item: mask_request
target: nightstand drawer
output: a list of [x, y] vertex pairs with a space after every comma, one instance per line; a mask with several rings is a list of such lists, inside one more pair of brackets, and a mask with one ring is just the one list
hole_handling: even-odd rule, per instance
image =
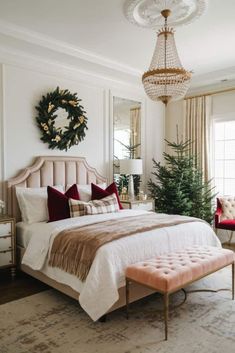
[[153, 203], [151, 202], [147, 202], [143, 203], [140, 202], [132, 204], [132, 209], [139, 209], [148, 211], [152, 211], [153, 209]]
[[11, 251], [7, 251], [3, 253], [0, 252], [0, 266], [5, 266], [12, 265], [12, 253]]
[[1, 223], [0, 226], [0, 237], [4, 236], [11, 235], [11, 222], [7, 222], [5, 223]]
[[6, 236], [8, 237], [0, 237], [0, 251], [2, 251], [11, 250], [12, 248], [12, 237], [10, 236]]

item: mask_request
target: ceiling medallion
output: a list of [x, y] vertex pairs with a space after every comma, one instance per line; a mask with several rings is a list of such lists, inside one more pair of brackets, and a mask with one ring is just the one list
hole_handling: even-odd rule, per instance
[[171, 9], [172, 14], [168, 21], [168, 25], [176, 27], [181, 25], [188, 24], [192, 22], [199, 17], [205, 12], [207, 6], [208, 0], [127, 0], [124, 7], [125, 17], [132, 23], [142, 27], [154, 29], [160, 29], [164, 24], [164, 19], [160, 13], [165, 9]]

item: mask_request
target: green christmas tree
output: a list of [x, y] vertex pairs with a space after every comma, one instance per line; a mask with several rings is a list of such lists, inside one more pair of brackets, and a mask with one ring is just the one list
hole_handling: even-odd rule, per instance
[[213, 208], [212, 206], [215, 195], [210, 181], [206, 182], [204, 181], [202, 172], [197, 166], [197, 157], [189, 154], [189, 150], [192, 143], [191, 141], [172, 143], [166, 140], [167, 145], [173, 150], [173, 154], [164, 153], [165, 165], [161, 165], [161, 162], [156, 162], [153, 158], [153, 164], [154, 172], [152, 173], [155, 177], [155, 181], [151, 180], [148, 183], [148, 187], [152, 197], [155, 199], [155, 205], [156, 211], [161, 213], [185, 215], [200, 218], [210, 223], [213, 221]]

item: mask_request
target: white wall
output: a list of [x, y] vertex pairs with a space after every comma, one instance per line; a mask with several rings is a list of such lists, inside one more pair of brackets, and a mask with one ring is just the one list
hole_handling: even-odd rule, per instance
[[[184, 134], [183, 116], [184, 112], [184, 99], [179, 101], [170, 103], [167, 107], [166, 114], [166, 122], [165, 124], [166, 138], [173, 142], [176, 138], [176, 124], [179, 128], [179, 137], [182, 137]], [[227, 119], [228, 116], [234, 116], [235, 120], [235, 91], [228, 92], [219, 94], [211, 96], [211, 115], [212, 119], [218, 117], [222, 118]]]
[[224, 93], [212, 96], [212, 107], [211, 111], [212, 117], [216, 115], [220, 115], [225, 117], [223, 118], [226, 119], [226, 116], [232, 114], [234, 114], [234, 120], [235, 118], [235, 92], [233, 91], [229, 92]]
[[152, 164], [152, 157], [157, 161], [163, 162], [164, 143], [165, 133], [165, 108], [164, 104], [154, 102], [149, 100], [146, 109], [146, 129], [145, 134], [146, 144], [146, 171], [147, 181], [151, 176], [153, 162]]
[[[177, 127], [178, 129], [178, 134], [179, 140], [183, 140], [183, 106], [184, 102], [185, 101], [182, 100], [170, 103], [169, 103], [166, 109], [165, 130], [165, 139], [171, 142], [176, 142], [177, 140]], [[166, 144], [166, 151], [169, 152], [169, 151]]]
[[5, 177], [7, 179], [13, 176], [22, 168], [30, 164], [33, 156], [42, 155], [55, 155], [68, 154], [64, 151], [54, 150], [48, 150], [48, 145], [40, 141], [40, 133], [35, 121], [36, 112], [35, 107], [43, 95], [53, 90], [58, 86], [62, 89], [66, 88], [73, 92], [77, 92], [87, 112], [88, 124], [85, 140], [78, 145], [71, 148], [68, 153], [71, 156], [85, 156], [90, 164], [98, 169], [100, 173], [105, 174], [105, 146], [104, 142], [105, 136], [104, 93], [104, 88], [88, 84], [88, 85], [75, 81], [67, 80], [62, 77], [55, 77], [50, 75], [6, 65], [4, 65], [4, 87], [5, 143]]
[[[23, 63], [16, 64], [4, 59], [0, 67], [0, 126], [1, 130], [0, 141], [1, 151], [0, 156], [1, 168], [0, 173], [2, 182], [14, 176], [22, 169], [31, 164], [35, 156], [44, 155], [55, 155], [84, 156], [90, 165], [95, 167], [103, 176], [108, 176], [111, 162], [110, 143], [111, 118], [110, 113], [110, 95], [117, 89], [122, 92], [122, 96], [141, 98], [143, 102], [144, 128], [145, 171], [145, 181], [149, 178], [152, 165], [152, 158], [161, 159], [163, 149], [164, 127], [164, 111], [161, 103], [154, 103], [147, 99], [141, 87], [126, 84], [117, 80], [101, 79], [91, 73], [81, 73], [74, 69], [66, 69], [59, 66], [38, 64], [34, 65], [30, 61]], [[68, 89], [73, 93], [77, 92], [87, 113], [88, 121], [88, 128], [85, 139], [77, 146], [73, 147], [67, 151], [51, 150], [40, 139], [40, 133], [35, 120], [36, 112], [35, 108], [43, 94], [55, 89], [56, 85], [63, 89]], [[2, 187], [0, 198], [4, 197]]]

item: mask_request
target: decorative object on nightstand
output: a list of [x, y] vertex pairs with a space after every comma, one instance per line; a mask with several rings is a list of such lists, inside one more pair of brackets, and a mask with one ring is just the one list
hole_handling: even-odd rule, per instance
[[16, 251], [15, 230], [15, 219], [6, 215], [0, 215], [0, 269], [5, 268], [11, 268], [11, 273], [13, 278], [14, 277], [16, 272]]
[[122, 159], [124, 160], [120, 160], [120, 174], [125, 174], [129, 175], [128, 190], [128, 194], [129, 200], [134, 200], [135, 198], [134, 194], [134, 190], [133, 175], [141, 175], [143, 171], [142, 162], [142, 160], [140, 159]]
[[126, 187], [123, 187], [121, 191], [120, 198], [121, 201], [125, 201], [128, 200], [128, 196], [127, 189]]
[[154, 211], [154, 200], [152, 199], [148, 199], [144, 200], [131, 200], [121, 201], [121, 203], [124, 209], [132, 209], [139, 210]]

